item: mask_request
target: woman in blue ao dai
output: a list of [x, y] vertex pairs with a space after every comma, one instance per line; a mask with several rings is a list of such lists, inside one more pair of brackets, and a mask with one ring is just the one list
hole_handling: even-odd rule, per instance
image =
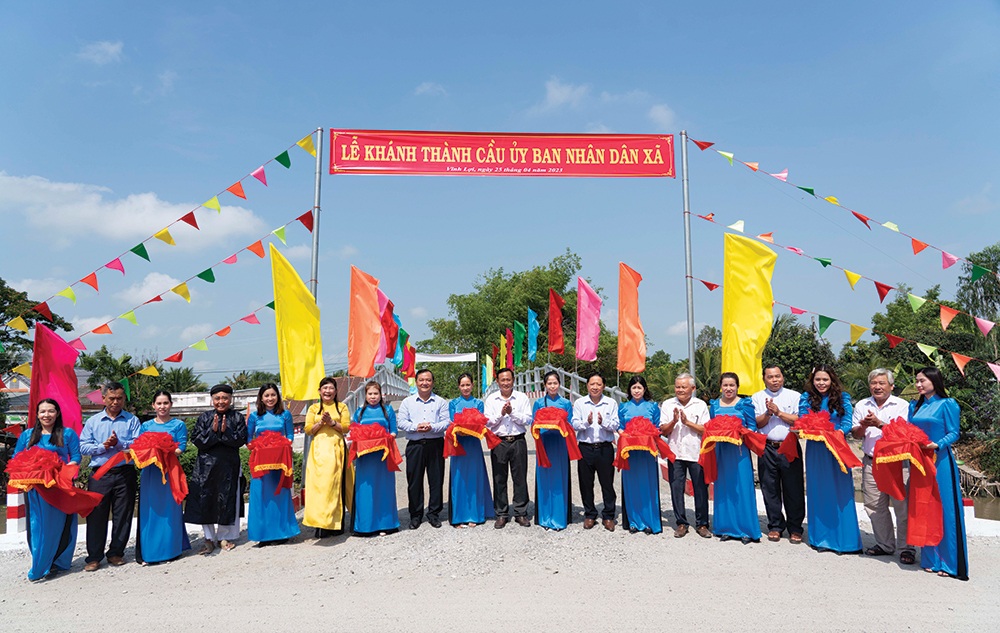
[[[457, 455], [450, 457], [448, 506], [449, 510], [449, 522], [456, 527], [473, 527], [495, 517], [491, 488], [486, 466], [481, 440], [467, 435], [459, 435], [458, 440], [466, 455]], [[449, 414], [452, 421], [463, 410], [473, 408], [484, 413], [484, 402], [472, 396], [474, 386], [472, 376], [466, 372], [459, 376], [458, 384], [460, 396], [449, 402]]]
[[[713, 521], [713, 533], [723, 541], [738, 538], [745, 544], [759, 542], [761, 534], [757, 510], [753, 468], [749, 449], [745, 444], [737, 445], [725, 442], [717, 442], [714, 447], [717, 461], [717, 478], [714, 484]], [[752, 431], [757, 430], [754, 408], [751, 398], [738, 396], [739, 376], [732, 372], [721, 373], [720, 398], [711, 400], [709, 407], [711, 417], [727, 415], [739, 418], [744, 427]]]
[[[662, 521], [660, 505], [658, 456], [642, 451], [634, 451], [629, 454], [629, 470], [621, 470], [622, 492], [622, 523], [631, 533], [642, 532], [649, 534], [658, 534], [662, 532]], [[644, 377], [640, 375], [635, 375], [630, 379], [628, 388], [630, 399], [619, 406], [619, 431], [624, 430], [632, 418], [641, 417], [646, 418], [656, 427], [660, 426], [660, 407], [653, 401]]]
[[[283, 475], [280, 470], [273, 470], [258, 478], [251, 478], [250, 485], [248, 523], [248, 539], [263, 544], [286, 541], [300, 533], [292, 500], [292, 490], [283, 487], [275, 494]], [[291, 441], [294, 436], [292, 414], [284, 408], [277, 384], [268, 383], [259, 388], [256, 411], [252, 412], [247, 421], [248, 443], [266, 431], [279, 432]]]
[[[539, 431], [539, 436], [551, 465], [547, 468], [542, 467], [536, 463], [536, 502], [535, 513], [536, 523], [543, 528], [557, 530], [565, 529], [571, 521], [571, 490], [570, 461], [565, 439], [558, 431], [549, 429]], [[547, 407], [554, 407], [565, 410], [567, 423], [572, 419], [572, 405], [569, 400], [559, 395], [561, 384], [559, 376], [555, 371], [544, 374], [545, 393], [542, 398], [537, 399], [533, 405], [532, 414], [534, 420], [540, 410]]]
[[[862, 546], [854, 495], [854, 481], [850, 467], [845, 474], [830, 451], [822, 442], [807, 441], [805, 454], [806, 470], [807, 531], [810, 546], [821, 551], [832, 551], [840, 554], [861, 552]], [[799, 416], [814, 412], [827, 411], [836, 430], [848, 435], [851, 431], [853, 410], [850, 394], [845, 393], [835, 371], [827, 365], [818, 365], [809, 375], [804, 393], [800, 397]]]
[[[387, 469], [380, 451], [357, 456], [355, 463], [355, 485], [351, 515], [353, 534], [361, 536], [383, 535], [398, 531], [399, 527], [398, 510], [396, 504], [395, 472]], [[365, 386], [365, 404], [355, 411], [352, 422], [362, 425], [379, 424], [395, 439], [397, 433], [396, 412], [383, 401], [381, 387], [376, 381], [369, 381]]]

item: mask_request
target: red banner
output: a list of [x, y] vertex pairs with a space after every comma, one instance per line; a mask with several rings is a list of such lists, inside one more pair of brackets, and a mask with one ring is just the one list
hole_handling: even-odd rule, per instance
[[590, 177], [675, 177], [673, 135], [539, 134], [493, 134], [489, 133], [343, 130], [331, 129], [330, 173], [437, 175]]

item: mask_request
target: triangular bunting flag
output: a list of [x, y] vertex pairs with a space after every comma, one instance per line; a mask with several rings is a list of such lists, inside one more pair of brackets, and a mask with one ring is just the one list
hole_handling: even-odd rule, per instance
[[945, 269], [949, 268], [957, 262], [959, 258], [949, 253], [942, 251], [942, 268]]
[[733, 164], [734, 154], [730, 152], [723, 152], [725, 151], [716, 150], [719, 154], [726, 158], [730, 165], [731, 167]]
[[894, 288], [886, 284], [880, 282], [874, 281], [875, 286], [880, 300], [880, 303], [883, 302], [888, 293]]
[[137, 320], [135, 314], [133, 310], [130, 310], [125, 313], [121, 314], [118, 318], [126, 320], [130, 322], [135, 325], [138, 325]]
[[971, 359], [970, 357], [966, 356], [953, 352], [951, 354], [954, 362], [963, 376], [964, 378], [965, 374], [964, 369], [966, 365]]
[[237, 263], [238, 260], [237, 255], [238, 254], [234, 254], [222, 260], [224, 262], [223, 263], [231, 265]]
[[182, 216], [181, 221], [186, 223], [198, 230], [200, 230], [194, 212], [192, 211]]
[[789, 306], [790, 310], [792, 314], [800, 315], [808, 313], [806, 312], [808, 311], [802, 309], [791, 306]]
[[908, 293], [908, 298], [913, 312], [917, 312], [926, 302], [927, 300], [921, 297]]
[[227, 326], [216, 332], [215, 331], [215, 336], [222, 337], [224, 337], [228, 335], [231, 331], [231, 326]]
[[918, 240], [914, 238], [911, 238], [911, 244], [914, 255], [918, 254], [928, 246], [928, 244]]
[[88, 285], [94, 289], [95, 291], [99, 292], [98, 283], [96, 272], [93, 272], [79, 280], [83, 283]]
[[810, 195], [815, 197], [815, 192], [814, 188], [802, 186], [797, 186], [797, 188], [805, 192]]
[[896, 336], [889, 334], [884, 334], [890, 345], [890, 349], [894, 349], [898, 344], [904, 340], [902, 337]]
[[954, 317], [958, 315], [959, 311], [941, 304], [940, 309], [940, 318], [943, 330], [947, 330], [947, 329]]
[[971, 274], [971, 281], [973, 282], [977, 280], [990, 271], [983, 267], [973, 264]]
[[988, 336], [989, 332], [991, 331], [995, 324], [994, 322], [978, 317], [974, 317], [975, 322], [977, 326], [984, 336]]
[[844, 268], [844, 272], [853, 290], [857, 282], [861, 279], [861, 275], [848, 270]]
[[898, 233], [899, 229], [898, 225], [892, 222], [886, 222], [882, 224], [883, 227]]
[[788, 172], [787, 168], [779, 173], [774, 173], [768, 174], [773, 177], [783, 182], [787, 182]]
[[139, 374], [151, 376], [156, 377], [160, 375], [158, 369], [153, 365], [151, 365], [137, 372]]
[[267, 304], [266, 303], [266, 307], [271, 308], [269, 309], [275, 310], [275, 303], [276, 302], [272, 301]]
[[719, 284], [712, 283], [704, 280], [699, 280], [700, 282], [704, 284], [709, 291], [713, 291], [719, 287]]
[[29, 331], [27, 324], [22, 317], [18, 316], [11, 320], [6, 324], [7, 326], [25, 333]]
[[275, 157], [275, 161], [281, 164], [286, 168], [290, 168], [291, 164], [290, 157], [287, 150]]
[[158, 295], [146, 301], [143, 305], [163, 301], [162, 296]]
[[202, 351], [208, 351], [208, 346], [204, 338], [203, 339], [189, 346], [190, 348], [195, 349]]
[[1000, 366], [992, 363], [987, 362], [987, 364], [991, 370], [994, 374], [995, 378], [1000, 382]]
[[706, 215], [698, 215], [696, 216], [707, 221], [714, 222], [714, 213], [710, 213]]
[[865, 224], [865, 226], [871, 230], [869, 223], [870, 218], [859, 213], [855, 211], [852, 211], [852, 214], [860, 221]]
[[[117, 270], [125, 276], [125, 270], [123, 265], [119, 258], [115, 258], [106, 264], [105, 267], [110, 269]], [[148, 260], [148, 256], [146, 259]]]
[[102, 394], [100, 389], [98, 389], [85, 394], [87, 399], [95, 404], [99, 405], [103, 405], [103, 399]]
[[830, 203], [835, 205], [840, 206], [839, 199], [834, 196], [828, 196], [822, 199]]
[[263, 184], [263, 185], [267, 186], [266, 176], [265, 171], [263, 165], [252, 172], [251, 175]]
[[127, 400], [131, 400], [131, 394], [130, 383], [127, 377], [123, 378], [119, 381], [123, 386], [125, 390]]
[[242, 199], [246, 200], [246, 196], [241, 181], [236, 182], [225, 190]]
[[209, 268], [196, 275], [199, 278], [209, 283], [214, 283], [216, 280], [213, 270]]
[[282, 226], [272, 231], [272, 234], [279, 238], [283, 245], [287, 245], [285, 234], [286, 227]]
[[51, 311], [48, 306], [46, 302], [41, 302], [33, 307], [32, 309], [45, 317], [47, 320], [52, 321], [53, 319]]
[[690, 140], [697, 145], [702, 152], [713, 146], [715, 144], [712, 142], [699, 141], [692, 139]]
[[260, 324], [259, 320], [255, 313], [252, 313], [240, 319], [240, 320], [249, 324]]
[[131, 252], [144, 259], [147, 261], [150, 261], [146, 248], [143, 243], [141, 243], [130, 249], [130, 253]]
[[933, 360], [933, 354], [938, 350], [934, 346], [921, 343], [916, 343], [917, 346], [924, 355], [929, 359]]
[[172, 288], [171, 291], [178, 295], [182, 297], [190, 304], [191, 299], [189, 290], [186, 282], [182, 282], [182, 283]]
[[91, 329], [91, 333], [96, 334], [112, 334], [112, 330], [108, 324], [103, 324], [92, 330]]
[[804, 255], [804, 251], [800, 248], [791, 246], [786, 246], [785, 249], [798, 255], [802, 256]]
[[836, 319], [822, 315], [819, 315], [818, 319], [819, 323], [819, 335], [823, 337], [823, 335], [830, 325], [836, 321]]
[[212, 198], [200, 205], [205, 208], [217, 210], [217, 213], [221, 213], [221, 206], [219, 200], [217, 196], [213, 196]]
[[80, 351], [85, 351], [88, 350], [80, 338], [76, 338], [68, 343], [71, 347]]
[[312, 135], [309, 135], [296, 142], [298, 143], [296, 144], [309, 153], [314, 157], [316, 157], [316, 150], [313, 141]]
[[246, 250], [249, 250], [261, 258], [265, 257], [264, 249], [261, 241], [260, 240], [248, 246]]
[[71, 300], [75, 305], [76, 301], [76, 297], [75, 293], [71, 287], [68, 287], [63, 290], [57, 293], [56, 292], [56, 296], [61, 296]]
[[743, 233], [744, 229], [744, 220], [739, 220], [734, 223], [728, 226], [727, 228]]
[[313, 211], [308, 211], [297, 218], [309, 232], [313, 231]]
[[773, 236], [773, 232], [769, 232], [757, 235], [756, 237], [761, 240], [772, 244], [774, 243]]
[[30, 364], [26, 362], [14, 367], [11, 371], [19, 374], [26, 377], [26, 378], [30, 378]]
[[745, 162], [741, 161], [742, 163], [753, 171], [755, 172], [759, 170], [759, 163], [757, 162]]
[[169, 245], [174, 245], [176, 244], [169, 231], [167, 227], [158, 232], [153, 236], [158, 239], [159, 239]]
[[850, 338], [851, 344], [855, 344], [859, 339], [869, 328], [861, 326], [854, 324], [850, 324]]
[[174, 354], [163, 359], [164, 362], [178, 363], [182, 362], [183, 356], [183, 350]]
[[831, 265], [832, 261], [830, 258], [813, 258], [817, 261], [825, 268]]

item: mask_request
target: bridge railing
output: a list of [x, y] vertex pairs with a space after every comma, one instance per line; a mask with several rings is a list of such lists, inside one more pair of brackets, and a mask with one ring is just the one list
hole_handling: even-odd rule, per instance
[[[379, 366], [371, 380], [378, 382], [382, 388], [384, 399], [396, 399], [408, 396], [410, 392], [407, 380], [399, 374], [394, 365], [388, 364]], [[365, 395], [364, 383], [348, 394], [343, 401], [348, 407], [353, 416], [354, 411], [364, 403]]]
[[[587, 396], [586, 378], [579, 375], [548, 364], [543, 366], [514, 373], [514, 389], [539, 398], [544, 391], [543, 376], [550, 371], [555, 371], [560, 379], [560, 394], [573, 402], [579, 398]], [[603, 393], [620, 404], [628, 399], [628, 394], [615, 386], [606, 387]], [[495, 380], [486, 391], [487, 396], [499, 389]]]

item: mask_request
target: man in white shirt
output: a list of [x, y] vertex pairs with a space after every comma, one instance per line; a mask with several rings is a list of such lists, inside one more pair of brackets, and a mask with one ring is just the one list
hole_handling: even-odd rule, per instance
[[425, 472], [428, 485], [427, 521], [434, 528], [441, 528], [440, 514], [443, 508], [444, 456], [444, 434], [450, 423], [449, 402], [433, 393], [434, 377], [429, 369], [421, 369], [415, 376], [417, 393], [404, 399], [399, 407], [397, 419], [398, 429], [406, 433], [407, 442], [405, 449], [406, 471], [408, 487], [408, 506], [410, 517], [409, 529], [417, 529], [424, 518], [424, 482]]
[[779, 366], [771, 364], [763, 368], [763, 378], [767, 388], [752, 395], [759, 432], [766, 434], [767, 440], [764, 454], [758, 458], [758, 475], [768, 521], [768, 541], [779, 542], [783, 533], [787, 528], [790, 543], [798, 544], [802, 543], [803, 523], [805, 516], [805, 496], [802, 453], [800, 445], [796, 443], [798, 458], [791, 462], [777, 452], [798, 417], [799, 392], [784, 388], [784, 376]]
[[619, 426], [618, 403], [603, 394], [605, 383], [600, 373], [594, 373], [587, 381], [588, 397], [574, 401], [572, 421], [582, 457], [578, 462], [578, 474], [582, 503], [584, 507], [584, 529], [592, 529], [597, 523], [598, 514], [595, 503], [594, 488], [595, 472], [599, 480], [603, 497], [602, 526], [612, 533], [615, 529], [616, 492], [614, 486], [614, 460], [615, 456], [614, 435]]
[[687, 476], [691, 478], [695, 504], [696, 533], [704, 538], [712, 538], [709, 528], [709, 509], [708, 488], [699, 459], [704, 424], [709, 420], [709, 411], [705, 402], [693, 396], [696, 384], [694, 377], [687, 373], [681, 373], [675, 379], [675, 397], [662, 402], [660, 433], [667, 438], [667, 442], [676, 457], [669, 470], [672, 505], [676, 523], [674, 538], [683, 538], [689, 530], [684, 498]]
[[[872, 475], [873, 453], [876, 441], [882, 436], [882, 427], [898, 418], [906, 419], [908, 415], [908, 402], [892, 394], [894, 380], [892, 372], [882, 367], [869, 372], [870, 397], [860, 401], [854, 408], [852, 435], [863, 440], [862, 448], [863, 452], [862, 489], [865, 508], [871, 522], [876, 545], [864, 551], [869, 556], [893, 555], [899, 542], [900, 562], [904, 564], [915, 564], [915, 549], [907, 544], [907, 500], [896, 500], [879, 490]], [[896, 517], [896, 531], [894, 532], [893, 519], [889, 509], [890, 500]], [[904, 468], [904, 477], [908, 478], [908, 469]]]
[[514, 379], [513, 371], [509, 368], [503, 368], [497, 372], [498, 391], [488, 396], [484, 403], [484, 415], [488, 418], [486, 426], [501, 439], [501, 443], [491, 450], [491, 461], [493, 477], [493, 490], [496, 519], [494, 527], [501, 530], [509, 521], [511, 510], [508, 501], [508, 471], [513, 482], [513, 509], [514, 520], [523, 527], [531, 526], [527, 514], [528, 497], [527, 476], [527, 448], [525, 434], [532, 421], [531, 406], [526, 395], [513, 389]]

